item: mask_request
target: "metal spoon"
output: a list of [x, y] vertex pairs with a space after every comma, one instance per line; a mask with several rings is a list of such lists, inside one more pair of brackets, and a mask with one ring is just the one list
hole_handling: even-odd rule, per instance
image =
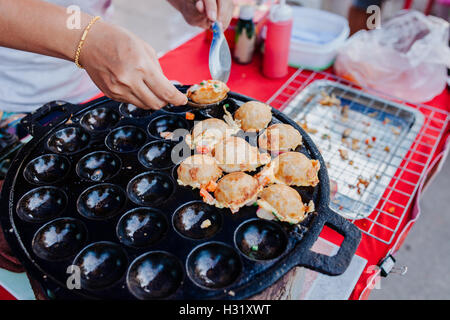
[[228, 81], [230, 75], [231, 65], [231, 55], [229, 47], [223, 32], [222, 28], [218, 22], [214, 22], [212, 26], [213, 34], [213, 38], [210, 49], [209, 58], [209, 68], [212, 79], [221, 81], [225, 83]]

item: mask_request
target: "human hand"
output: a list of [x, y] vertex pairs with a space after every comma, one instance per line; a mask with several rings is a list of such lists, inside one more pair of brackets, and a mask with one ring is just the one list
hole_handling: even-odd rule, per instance
[[233, 12], [233, 4], [232, 0], [168, 0], [175, 8], [181, 12], [188, 23], [194, 26], [198, 26], [206, 29], [210, 28], [212, 22], [219, 21], [222, 25], [224, 30], [229, 26]]
[[133, 34], [117, 26], [100, 21], [93, 26], [86, 40], [80, 55], [80, 63], [100, 90], [113, 100], [130, 103], [140, 108], [147, 109], [159, 109], [170, 103], [177, 106], [187, 104], [187, 97], [177, 89], [164, 75], [157, 58], [156, 52], [150, 45]]

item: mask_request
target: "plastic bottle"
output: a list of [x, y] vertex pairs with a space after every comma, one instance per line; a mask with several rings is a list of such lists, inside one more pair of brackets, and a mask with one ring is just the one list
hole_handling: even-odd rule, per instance
[[293, 24], [292, 9], [287, 5], [285, 0], [281, 0], [280, 4], [274, 5], [270, 11], [268, 21], [266, 25], [266, 37], [264, 46], [263, 71], [264, 76], [271, 78], [280, 78], [286, 76], [288, 73], [288, 65], [289, 53], [292, 29]]
[[255, 49], [256, 37], [256, 33], [255, 26], [253, 21], [254, 15], [254, 7], [249, 5], [245, 5], [240, 8], [240, 13], [236, 28], [235, 40], [234, 57], [238, 63], [244, 64], [248, 64], [252, 61], [253, 55]]

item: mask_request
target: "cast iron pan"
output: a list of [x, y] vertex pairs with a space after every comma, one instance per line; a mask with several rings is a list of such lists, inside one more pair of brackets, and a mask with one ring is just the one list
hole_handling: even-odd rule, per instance
[[[168, 156], [179, 143], [160, 138], [159, 132], [181, 128], [190, 130], [195, 122], [185, 120], [185, 111], [193, 112], [198, 120], [223, 116], [223, 105], [228, 103], [228, 110], [233, 112], [250, 98], [231, 92], [225, 101], [202, 110], [169, 106], [157, 112], [146, 112], [104, 97], [79, 106], [57, 101], [50, 103], [24, 118], [23, 123], [33, 137], [22, 149], [13, 161], [4, 183], [1, 195], [1, 222], [7, 241], [27, 270], [41, 284], [49, 298], [70, 299], [244, 299], [263, 291], [296, 266], [302, 266], [330, 275], [340, 275], [347, 269], [361, 238], [360, 230], [329, 208], [329, 181], [325, 164], [318, 150], [308, 135], [293, 121], [273, 108], [273, 123], [288, 123], [302, 134], [304, 143], [297, 151], [320, 161], [319, 186], [296, 188], [305, 203], [314, 200], [317, 211], [299, 225], [261, 220], [255, 216], [256, 206], [245, 207], [233, 216], [228, 209], [219, 209], [203, 204], [197, 190], [178, 186], [176, 182], [176, 167]], [[325, 225], [343, 235], [344, 239], [336, 255], [326, 256], [310, 250]], [[67, 279], [72, 273], [67, 273], [68, 266], [81, 263], [81, 289], [67, 289]], [[198, 226], [206, 217], [213, 223], [206, 231]], [[260, 241], [256, 251], [249, 241], [256, 236]], [[179, 88], [185, 92], [187, 85]]]

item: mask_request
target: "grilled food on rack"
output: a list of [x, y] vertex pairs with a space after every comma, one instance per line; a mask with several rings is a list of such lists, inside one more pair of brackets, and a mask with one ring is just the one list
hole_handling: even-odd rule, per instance
[[296, 149], [300, 145], [302, 144], [302, 137], [300, 133], [293, 127], [291, 125], [278, 123], [270, 126], [260, 135], [258, 139], [259, 147], [265, 150], [273, 152], [282, 152]]
[[188, 145], [191, 149], [195, 149], [199, 153], [209, 153], [213, 150], [215, 145], [226, 137], [231, 135], [237, 132], [240, 128], [229, 126], [225, 121], [218, 119], [214, 118], [210, 118], [199, 122], [195, 125], [190, 135], [187, 135], [185, 140]]
[[262, 190], [257, 201], [259, 208], [257, 211], [257, 216], [262, 219], [271, 220], [277, 220], [294, 224], [300, 223], [306, 218], [309, 213], [314, 211], [314, 204], [311, 200], [308, 206], [304, 204], [300, 195], [295, 189], [284, 185], [275, 184], [269, 186]]
[[265, 185], [273, 183], [298, 186], [315, 186], [319, 183], [318, 174], [320, 168], [320, 164], [318, 160], [310, 160], [303, 154], [299, 152], [287, 152], [279, 155], [260, 172], [257, 177], [261, 184]]
[[227, 173], [239, 171], [254, 171], [260, 166], [269, 163], [271, 159], [270, 155], [266, 153], [260, 153], [257, 147], [251, 146], [247, 141], [242, 138], [234, 136], [231, 136], [224, 139], [215, 145], [213, 152], [214, 157], [217, 161], [220, 168]]
[[240, 122], [241, 128], [245, 131], [260, 131], [268, 126], [272, 119], [272, 115], [271, 108], [269, 105], [256, 101], [249, 101], [241, 106], [234, 114], [234, 119]]
[[214, 158], [208, 155], [196, 154], [185, 159], [181, 163], [177, 170], [177, 174], [178, 178], [177, 180], [178, 184], [185, 186], [190, 186], [195, 189], [195, 188], [199, 188], [213, 184], [222, 176], [222, 171], [217, 164]]
[[227, 97], [227, 93], [230, 91], [226, 84], [220, 81], [216, 80], [206, 80], [192, 86], [187, 90], [187, 96], [193, 103], [204, 105], [213, 104], [223, 100]]
[[238, 212], [240, 208], [248, 204], [252, 204], [256, 201], [258, 193], [261, 189], [257, 179], [243, 172], [233, 172], [222, 177], [218, 182], [214, 192], [214, 197], [205, 189], [201, 189], [201, 195], [206, 203], [213, 205], [219, 208], [229, 208], [233, 214], [234, 213]]

